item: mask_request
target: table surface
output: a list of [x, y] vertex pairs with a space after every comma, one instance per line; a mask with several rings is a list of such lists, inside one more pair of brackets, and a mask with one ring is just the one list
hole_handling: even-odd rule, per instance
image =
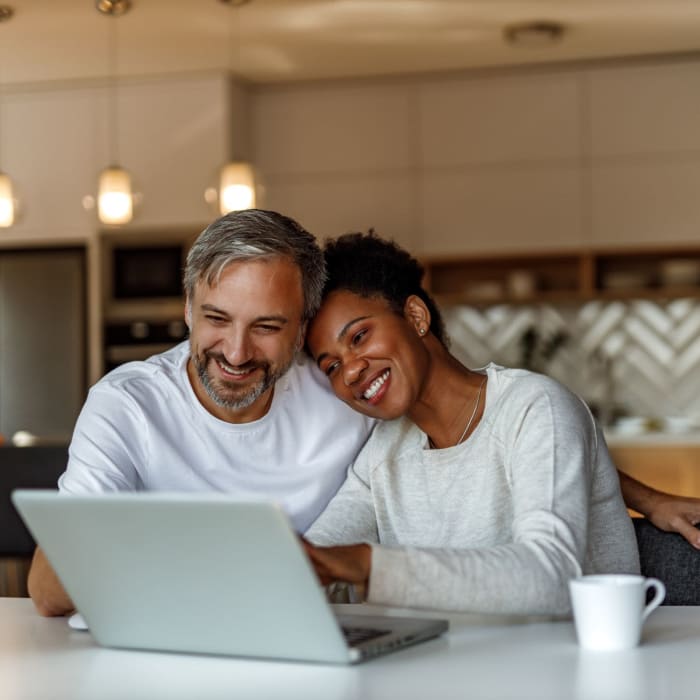
[[640, 648], [621, 652], [583, 652], [576, 646], [573, 624], [569, 620], [461, 615], [450, 616], [451, 630], [443, 637], [351, 667], [178, 654], [105, 649], [96, 645], [89, 633], [70, 630], [65, 618], [39, 618], [28, 599], [0, 599], [0, 696], [3, 700], [58, 699], [84, 700], [159, 698], [177, 699], [262, 698], [345, 700], [452, 698], [505, 698], [555, 700], [679, 700], [700, 698], [700, 607], [661, 607], [648, 618]]

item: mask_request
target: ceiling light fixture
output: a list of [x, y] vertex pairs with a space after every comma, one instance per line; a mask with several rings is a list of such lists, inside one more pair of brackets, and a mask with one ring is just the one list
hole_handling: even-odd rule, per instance
[[[12, 180], [8, 175], [0, 170], [0, 227], [7, 228], [13, 225], [15, 221], [16, 205]], [[6, 5], [0, 5], [0, 23], [5, 22], [10, 20], [14, 14], [14, 9]], [[1, 127], [2, 105], [2, 91], [3, 83], [0, 76], [0, 125]], [[0, 127], [0, 146], [2, 138], [2, 130]], [[0, 58], [0, 68], [2, 65], [2, 58]]]
[[[220, 213], [223, 215], [230, 212], [253, 208], [256, 206], [256, 178], [254, 169], [251, 163], [234, 157], [231, 161], [225, 164], [220, 171], [218, 200]], [[237, 9], [231, 21], [229, 36], [229, 42], [231, 53], [231, 65], [240, 66], [240, 34], [238, 22], [238, 13]], [[219, 0], [225, 4], [237, 8], [247, 4], [251, 0]]]
[[119, 165], [119, 154], [116, 75], [117, 69], [117, 57], [116, 18], [126, 13], [131, 7], [131, 0], [95, 0], [95, 6], [100, 13], [106, 15], [112, 22], [109, 28], [109, 110], [110, 160], [112, 164], [100, 173], [98, 187], [98, 217], [102, 223], [116, 225], [128, 223], [133, 218], [133, 200], [130, 174]]
[[503, 31], [505, 40], [509, 43], [516, 46], [531, 48], [541, 48], [550, 46], [556, 43], [561, 39], [565, 32], [565, 26], [561, 23], [554, 21], [531, 21], [507, 25]]

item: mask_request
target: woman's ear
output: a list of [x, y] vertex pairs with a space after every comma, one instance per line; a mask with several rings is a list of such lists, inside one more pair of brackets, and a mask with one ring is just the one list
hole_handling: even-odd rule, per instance
[[424, 301], [416, 295], [410, 295], [407, 299], [404, 305], [404, 316], [408, 322], [414, 326], [418, 334], [422, 337], [426, 335], [430, 329], [431, 315], [429, 310]]

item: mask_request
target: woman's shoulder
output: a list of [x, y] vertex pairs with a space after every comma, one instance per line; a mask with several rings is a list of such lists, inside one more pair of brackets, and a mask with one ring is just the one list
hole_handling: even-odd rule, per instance
[[523, 369], [501, 367], [497, 365], [491, 364], [486, 368], [492, 393], [491, 400], [492, 405], [498, 404], [501, 410], [515, 411], [519, 412], [537, 404], [541, 404], [571, 410], [587, 412], [585, 405], [581, 398], [557, 380], [546, 375]]

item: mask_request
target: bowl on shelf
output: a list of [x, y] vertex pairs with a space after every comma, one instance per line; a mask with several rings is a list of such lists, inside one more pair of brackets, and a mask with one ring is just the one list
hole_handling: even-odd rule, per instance
[[602, 276], [602, 286], [604, 290], [642, 289], [651, 285], [653, 281], [650, 273], [639, 271], [628, 271], [621, 270], [608, 272]]
[[700, 283], [700, 261], [692, 259], [675, 258], [663, 261], [660, 265], [660, 277], [661, 283], [665, 286], [693, 286]]

